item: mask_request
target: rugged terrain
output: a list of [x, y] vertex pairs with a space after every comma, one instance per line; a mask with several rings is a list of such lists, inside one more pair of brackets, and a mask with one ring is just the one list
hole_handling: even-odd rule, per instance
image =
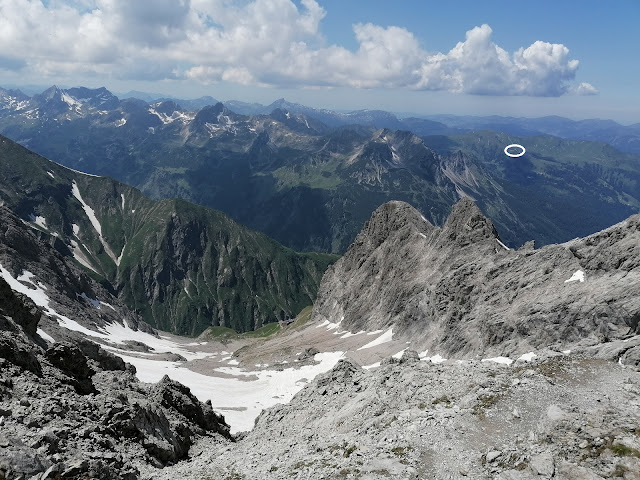
[[640, 216], [636, 215], [601, 232], [565, 243], [536, 249], [530, 243], [515, 251], [505, 247], [493, 225], [470, 199], [463, 199], [455, 205], [443, 228], [433, 226], [414, 208], [403, 202], [389, 202], [376, 210], [346, 254], [328, 270], [323, 279], [313, 313], [313, 321], [340, 321], [341, 328], [354, 332], [365, 329], [392, 329], [395, 337], [411, 341], [412, 345], [445, 356], [516, 356], [546, 346], [562, 347], [573, 342], [611, 340], [639, 333], [640, 297], [638, 278], [640, 271]]
[[[156, 334], [101, 286], [77, 268], [69, 263], [51, 246], [38, 240], [23, 224], [4, 207], [0, 207], [0, 478], [8, 480], [30, 478], [77, 478], [130, 479], [140, 478], [135, 459], [161, 467], [187, 457], [190, 446], [198, 436], [208, 435], [226, 444], [232, 440], [224, 417], [213, 412], [211, 405], [199, 402], [185, 386], [166, 378], [154, 385], [140, 383], [135, 376], [135, 368], [91, 341], [82, 332], [97, 333], [113, 325], [132, 332], [145, 330], [151, 336]], [[43, 328], [56, 335], [55, 341]]]
[[[465, 479], [531, 480], [536, 479], [591, 480], [606, 478], [638, 479], [640, 470], [640, 373], [635, 369], [601, 357], [602, 350], [590, 349], [569, 355], [549, 351], [531, 362], [521, 361], [509, 367], [489, 362], [457, 361], [435, 364], [419, 359], [416, 352], [406, 351], [401, 360], [389, 359], [376, 369], [367, 371], [345, 359], [302, 391], [288, 404], [271, 408], [259, 418], [254, 429], [232, 447], [218, 446], [205, 439], [194, 447], [194, 456], [189, 460], [163, 470], [143, 469], [143, 479], [230, 479], [312, 479]], [[636, 364], [639, 346], [635, 338]]]
[[[56, 249], [56, 243], [2, 206], [0, 303], [0, 471], [7, 480], [22, 478], [269, 479], [299, 478], [426, 479], [637, 479], [640, 466], [640, 337], [637, 332], [638, 215], [589, 237], [564, 244], [511, 251], [502, 246], [494, 226], [469, 199], [457, 203], [443, 228], [433, 226], [409, 205], [394, 201], [379, 207], [344, 257], [325, 273], [311, 321], [300, 318], [268, 338], [218, 337], [210, 330], [196, 341], [173, 339], [148, 328], [115, 297]], [[264, 406], [251, 432], [235, 432], [211, 406], [217, 405], [243, 425]], [[439, 303], [445, 310], [423, 310], [436, 291], [448, 294]], [[368, 312], [356, 301], [358, 289], [364, 299], [377, 292]], [[158, 383], [142, 384], [135, 377]]]
[[[560, 242], [595, 232], [638, 212], [640, 205], [640, 170], [637, 156], [620, 152], [604, 144], [545, 136], [530, 137], [531, 131], [477, 132], [462, 134], [432, 120], [418, 119], [403, 123], [387, 112], [369, 111], [338, 114], [280, 101], [258, 110], [236, 103], [186, 107], [172, 100], [150, 103], [133, 99], [120, 100], [104, 89], [51, 89], [29, 99], [17, 92], [0, 92], [0, 132], [31, 149], [71, 168], [94, 174], [109, 176], [139, 188], [154, 199], [177, 197], [223, 211], [241, 223], [255, 229], [298, 251], [345, 252], [369, 216], [381, 204], [392, 199], [410, 202], [433, 224], [442, 225], [452, 205], [463, 195], [471, 196], [499, 227], [504, 243], [515, 248], [533, 238], [541, 245]], [[507, 157], [502, 150], [512, 143], [522, 144], [528, 152], [520, 158]]]
[[0, 136], [0, 202], [15, 213], [64, 256], [74, 259], [90, 275], [149, 323], [165, 330], [185, 334], [198, 334], [211, 325], [220, 325], [241, 331], [254, 330], [268, 323], [294, 316], [313, 301], [322, 275], [328, 264], [336, 259], [334, 255], [293, 252], [262, 234], [244, 227], [222, 213], [175, 199], [152, 201], [135, 189], [106, 177], [97, 177], [73, 171], [30, 152], [6, 138]]

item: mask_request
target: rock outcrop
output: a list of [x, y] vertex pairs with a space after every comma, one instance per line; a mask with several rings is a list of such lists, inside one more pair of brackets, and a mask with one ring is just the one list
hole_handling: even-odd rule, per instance
[[640, 216], [635, 216], [602, 232], [564, 244], [547, 246], [537, 250], [528, 245], [519, 250], [510, 250], [503, 245], [491, 221], [487, 219], [469, 198], [457, 202], [443, 228], [433, 226], [408, 204], [401, 202], [388, 202], [376, 210], [343, 258], [330, 267], [323, 278], [312, 316], [313, 321], [341, 322], [341, 328], [353, 331], [393, 328], [394, 338], [407, 338], [415, 348], [429, 349], [446, 356], [466, 357], [522, 354], [543, 347], [565, 348], [578, 342], [597, 343], [637, 332], [640, 315], [640, 268]]
[[[131, 480], [139, 478], [138, 464], [147, 464], [162, 467], [186, 458], [194, 441], [205, 434], [214, 442], [225, 444], [233, 440], [223, 417], [212, 410], [211, 405], [199, 402], [187, 387], [165, 378], [156, 385], [140, 384], [133, 374], [134, 370], [117, 361], [98, 346], [84, 339], [80, 347], [70, 342], [57, 342], [45, 349], [40, 338], [30, 332], [31, 321], [24, 322], [22, 313], [32, 311], [33, 304], [18, 305], [19, 299], [0, 277], [0, 291], [7, 295], [0, 296], [0, 480], [70, 478], [98, 478], [108, 480]], [[10, 316], [17, 311], [20, 324]]]

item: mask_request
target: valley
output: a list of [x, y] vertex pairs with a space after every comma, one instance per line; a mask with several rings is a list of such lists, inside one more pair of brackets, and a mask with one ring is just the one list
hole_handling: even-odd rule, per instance
[[[2, 129], [50, 160], [3, 136], [0, 143], [0, 478], [204, 479], [420, 478], [536, 479], [633, 478], [640, 469], [640, 281], [639, 169], [636, 156], [594, 142], [486, 131], [425, 135], [372, 125], [327, 124], [283, 100], [271, 113], [236, 114], [220, 103], [186, 111], [171, 99], [157, 103], [118, 99], [103, 89], [53, 89], [29, 99], [12, 92], [14, 113], [0, 116]], [[393, 120], [377, 111], [342, 117], [343, 122]], [[526, 143], [526, 156], [514, 159], [503, 154], [505, 144]]]

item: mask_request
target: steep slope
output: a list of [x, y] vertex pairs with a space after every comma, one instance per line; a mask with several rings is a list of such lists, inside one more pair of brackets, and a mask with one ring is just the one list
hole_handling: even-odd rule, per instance
[[312, 303], [322, 274], [335, 257], [321, 254], [299, 254], [283, 247], [264, 235], [244, 228], [223, 214], [179, 200], [151, 201], [135, 189], [107, 178], [87, 175], [72, 171], [29, 152], [3, 137], [0, 142], [2, 161], [0, 165], [0, 201], [25, 220], [64, 255], [73, 257], [91, 274], [152, 325], [180, 333], [195, 334], [212, 325], [222, 325], [244, 331], [258, 328], [267, 323], [295, 315], [305, 306]]
[[530, 244], [518, 250], [509, 250], [503, 245], [491, 221], [486, 218], [472, 201], [466, 198], [455, 204], [443, 228], [433, 226], [407, 203], [390, 202], [377, 209], [345, 255], [324, 274], [311, 319], [316, 322], [331, 321], [350, 331], [386, 329], [392, 328], [394, 338], [411, 340], [413, 348], [424, 348], [447, 357], [451, 355], [469, 357], [523, 354], [534, 349], [583, 341], [596, 343], [637, 332], [640, 315], [639, 284], [635, 281], [640, 273], [640, 216], [636, 215], [602, 232], [564, 244], [547, 246], [535, 251]]

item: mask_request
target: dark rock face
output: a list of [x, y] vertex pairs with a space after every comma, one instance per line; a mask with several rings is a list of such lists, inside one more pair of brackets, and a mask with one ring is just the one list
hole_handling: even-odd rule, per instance
[[74, 345], [62, 343], [57, 343], [47, 349], [45, 353], [45, 357], [53, 366], [58, 368], [72, 379], [72, 384], [78, 393], [82, 394], [95, 393], [95, 388], [91, 381], [91, 377], [96, 373], [88, 364], [87, 359], [82, 353], [80, 349]]
[[0, 299], [2, 299], [2, 308], [5, 314], [12, 317], [15, 323], [21, 326], [27, 335], [34, 336], [36, 333], [37, 325], [41, 315], [40, 311], [31, 299], [22, 294], [13, 291], [4, 279], [0, 278]]
[[455, 205], [443, 228], [434, 227], [405, 202], [390, 202], [378, 208], [343, 258], [329, 268], [323, 279], [313, 313], [313, 320], [335, 322], [343, 318], [342, 326], [354, 332], [362, 329], [371, 330], [393, 327], [394, 336], [411, 340], [413, 345], [436, 350], [444, 355], [468, 356], [483, 355], [509, 355], [549, 346], [559, 347], [582, 341], [599, 343], [637, 332], [640, 315], [640, 285], [630, 279], [640, 271], [640, 216], [634, 216], [615, 226], [586, 238], [534, 250], [531, 244], [519, 250], [508, 250], [502, 243], [493, 225], [468, 198]]
[[232, 438], [226, 425], [223, 416], [214, 412], [210, 402], [204, 404], [198, 400], [191, 392], [189, 388], [170, 379], [166, 374], [153, 388], [150, 398], [154, 402], [166, 408], [173, 408], [187, 420], [194, 423], [203, 430], [210, 431], [214, 431], [230, 439]]

